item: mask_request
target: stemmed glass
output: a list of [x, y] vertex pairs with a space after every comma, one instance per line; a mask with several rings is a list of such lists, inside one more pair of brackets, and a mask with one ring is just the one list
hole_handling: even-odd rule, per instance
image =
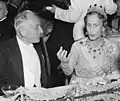
[[4, 85], [1, 89], [6, 96], [8, 98], [9, 98], [15, 95], [15, 92], [18, 87], [17, 85]]
[[66, 94], [65, 93], [65, 98], [70, 98], [71, 100], [74, 96], [75, 98], [75, 96], [77, 92], [77, 87], [76, 86], [72, 88], [73, 89], [68, 90]]

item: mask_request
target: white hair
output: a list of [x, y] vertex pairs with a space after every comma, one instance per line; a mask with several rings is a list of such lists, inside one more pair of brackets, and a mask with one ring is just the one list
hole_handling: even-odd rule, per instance
[[22, 12], [17, 15], [14, 20], [14, 26], [17, 31], [18, 27], [19, 29], [20, 27], [24, 22], [28, 20], [28, 14], [31, 14], [37, 16], [35, 13], [29, 10], [26, 10]]

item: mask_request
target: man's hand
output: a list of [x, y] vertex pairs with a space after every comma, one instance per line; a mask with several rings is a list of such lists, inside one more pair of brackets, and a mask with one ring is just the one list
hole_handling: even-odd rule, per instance
[[51, 6], [47, 6], [46, 9], [47, 10], [51, 12], [51, 13], [55, 13], [55, 11], [57, 7], [58, 6], [53, 5]]

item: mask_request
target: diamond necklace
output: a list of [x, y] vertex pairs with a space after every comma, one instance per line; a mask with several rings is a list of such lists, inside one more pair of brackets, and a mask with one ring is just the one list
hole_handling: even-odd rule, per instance
[[95, 54], [101, 55], [104, 50], [105, 41], [103, 39], [103, 43], [97, 48], [93, 48], [91, 47], [89, 42], [87, 40], [87, 45], [88, 53], [93, 54], [93, 57], [92, 55], [93, 59], [96, 59], [97, 55]]

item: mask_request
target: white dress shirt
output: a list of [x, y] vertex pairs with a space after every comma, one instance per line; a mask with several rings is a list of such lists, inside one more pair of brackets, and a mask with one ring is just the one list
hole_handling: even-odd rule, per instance
[[90, 5], [92, 5], [96, 4], [104, 6], [105, 8], [106, 13], [111, 14], [115, 13], [117, 9], [117, 5], [112, 1], [114, 0], [70, 0], [71, 4], [72, 5], [70, 5], [68, 10], [64, 10], [58, 7], [56, 8], [55, 13], [55, 18], [60, 20], [68, 22], [75, 23], [74, 25], [73, 32], [73, 36], [74, 40], [79, 40], [77, 39], [83, 38], [85, 37], [83, 32], [84, 24], [84, 16], [85, 16]]
[[40, 77], [41, 79], [41, 70], [40, 61], [37, 53], [33, 46], [33, 44], [30, 44], [28, 45], [24, 43], [17, 37], [17, 39], [20, 49], [22, 57], [23, 62], [23, 66], [24, 76], [25, 87], [33, 87], [34, 85], [39, 86], [41, 86]]

